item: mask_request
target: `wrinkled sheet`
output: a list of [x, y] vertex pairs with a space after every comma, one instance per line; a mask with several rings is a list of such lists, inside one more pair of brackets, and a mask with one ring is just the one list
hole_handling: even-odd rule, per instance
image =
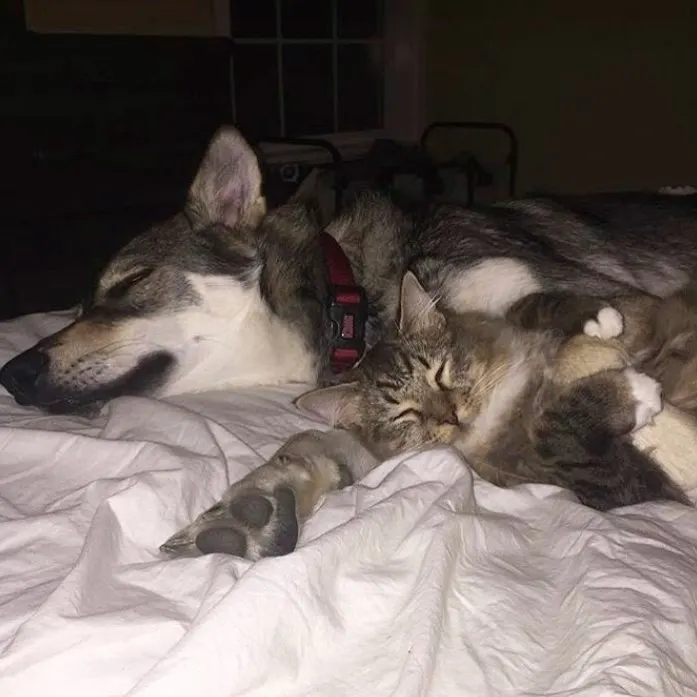
[[[18, 405], [0, 392], [0, 696], [5, 697], [190, 697], [244, 697], [517, 696], [697, 695], [697, 512], [675, 505], [643, 505], [605, 515], [580, 507], [571, 495], [553, 487], [529, 486], [503, 491], [480, 480], [447, 448], [387, 461], [359, 484], [328, 496], [304, 529], [298, 550], [289, 556], [252, 563], [220, 555], [170, 561], [159, 556], [158, 545], [216, 499], [226, 486], [262, 462], [293, 432], [318, 425], [296, 413], [289, 402], [298, 389], [269, 388], [159, 400], [118, 398], [95, 418], [47, 416]], [[0, 326], [0, 361], [67, 322], [67, 314], [30, 317]]]

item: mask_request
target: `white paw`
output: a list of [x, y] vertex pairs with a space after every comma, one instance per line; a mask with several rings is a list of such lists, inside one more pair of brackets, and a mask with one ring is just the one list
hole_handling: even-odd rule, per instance
[[630, 388], [633, 397], [635, 401], [635, 425], [634, 430], [637, 430], [648, 424], [652, 423], [654, 416], [660, 412], [663, 408], [662, 397], [662, 388], [659, 382], [645, 374], [638, 372], [631, 368], [627, 368], [624, 372]]
[[596, 319], [588, 320], [584, 325], [584, 333], [588, 336], [603, 339], [608, 339], [615, 338], [623, 333], [624, 325], [623, 315], [613, 307], [608, 306], [602, 308], [597, 314]]

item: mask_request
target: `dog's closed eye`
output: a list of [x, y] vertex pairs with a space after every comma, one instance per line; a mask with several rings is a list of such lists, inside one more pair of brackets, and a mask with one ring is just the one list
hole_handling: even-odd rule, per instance
[[116, 300], [121, 298], [132, 288], [140, 282], [144, 280], [152, 274], [155, 269], [149, 268], [142, 268], [123, 278], [106, 291], [106, 295], [108, 298]]

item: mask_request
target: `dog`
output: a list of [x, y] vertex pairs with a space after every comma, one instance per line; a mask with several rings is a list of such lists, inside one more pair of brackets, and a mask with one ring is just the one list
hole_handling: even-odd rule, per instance
[[541, 196], [472, 209], [442, 203], [413, 207], [400, 206], [385, 195], [366, 192], [323, 229], [311, 201], [302, 195], [272, 210], [267, 210], [257, 156], [237, 130], [225, 126], [213, 137], [192, 184], [182, 212], [134, 238], [108, 264], [78, 310], [73, 323], [10, 360], [0, 371], [0, 383], [19, 403], [56, 413], [90, 409], [120, 395], [146, 394], [161, 397], [190, 392], [279, 383], [317, 384], [359, 361], [364, 349], [396, 317], [401, 277], [410, 268], [430, 292], [453, 310], [477, 309], [501, 314], [525, 295], [546, 290], [576, 292], [604, 297], [635, 290], [662, 297], [681, 289], [697, 271], [697, 197], [690, 192], [601, 194], [582, 196]]

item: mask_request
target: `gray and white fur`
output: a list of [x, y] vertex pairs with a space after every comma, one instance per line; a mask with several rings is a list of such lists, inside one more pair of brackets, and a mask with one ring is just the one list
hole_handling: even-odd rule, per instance
[[[312, 205], [300, 199], [267, 211], [258, 162], [253, 151], [237, 131], [227, 126], [214, 137], [193, 182], [183, 211], [135, 237], [109, 262], [79, 308], [74, 324], [24, 350], [0, 369], [0, 384], [21, 403], [52, 411], [72, 411], [97, 405], [123, 394], [169, 395], [253, 385], [296, 382], [315, 384], [327, 376], [330, 327], [327, 314], [329, 281], [319, 243], [320, 228]], [[697, 196], [644, 193], [606, 194], [569, 197], [548, 196], [502, 203], [475, 210], [440, 203], [408, 211], [378, 193], [365, 193], [325, 229], [340, 242], [353, 267], [357, 282], [366, 288], [376, 337], [395, 321], [401, 277], [408, 268], [415, 272], [428, 291], [453, 311], [473, 309], [502, 314], [520, 298], [539, 291], [567, 291], [605, 297], [637, 290], [664, 297], [683, 286], [697, 272]]]

